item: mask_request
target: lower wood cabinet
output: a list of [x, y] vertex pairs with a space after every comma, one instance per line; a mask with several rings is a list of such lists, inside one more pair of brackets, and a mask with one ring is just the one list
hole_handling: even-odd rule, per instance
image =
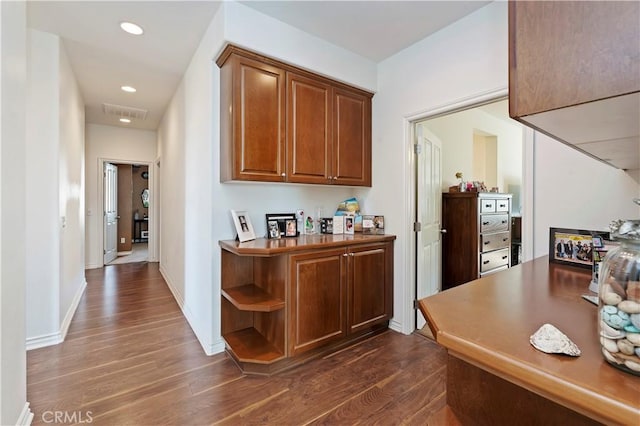
[[343, 347], [385, 330], [392, 315], [393, 301], [393, 236], [386, 235], [370, 236], [321, 235], [278, 240], [257, 240], [247, 243], [221, 240], [222, 312], [222, 332], [229, 352], [244, 372], [268, 374], [297, 365], [309, 359]]

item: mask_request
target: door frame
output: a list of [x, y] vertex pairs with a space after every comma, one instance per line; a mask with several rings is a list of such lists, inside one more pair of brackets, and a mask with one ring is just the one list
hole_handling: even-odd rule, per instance
[[[505, 87], [474, 95], [441, 105], [404, 117], [405, 137], [405, 145], [408, 161], [405, 171], [405, 181], [409, 183], [406, 188], [405, 198], [407, 202], [404, 209], [405, 215], [404, 221], [409, 225], [410, 237], [405, 239], [405, 245], [404, 249], [407, 256], [406, 283], [408, 284], [403, 293], [404, 299], [402, 303], [405, 308], [405, 314], [402, 320], [404, 325], [403, 331], [409, 333], [415, 331], [418, 310], [413, 308], [417, 292], [417, 239], [416, 234], [413, 230], [413, 224], [416, 220], [417, 202], [417, 156], [414, 152], [415, 135], [414, 130], [417, 123], [428, 119], [435, 118], [488, 104], [508, 98], [508, 88]], [[531, 173], [533, 169], [533, 132], [523, 125], [523, 142], [522, 159], [523, 163], [521, 200], [522, 206], [523, 261], [530, 260], [533, 252], [533, 195], [534, 191]]]
[[[136, 164], [148, 166], [149, 178], [149, 199], [150, 205], [148, 217], [149, 218], [148, 229], [150, 230], [148, 242], [148, 262], [158, 262], [158, 232], [157, 219], [159, 207], [155, 201], [156, 183], [156, 165], [154, 161], [138, 161], [99, 157], [98, 160], [98, 191], [99, 213], [104, 214], [104, 163], [123, 164]], [[99, 246], [99, 251], [104, 251], [104, 226], [102, 226], [95, 244]], [[104, 257], [102, 254], [99, 267], [104, 267]], [[104, 218], [101, 222], [103, 224]]]

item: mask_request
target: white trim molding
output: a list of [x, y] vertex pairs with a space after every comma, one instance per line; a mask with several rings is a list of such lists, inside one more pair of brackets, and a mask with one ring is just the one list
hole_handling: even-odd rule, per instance
[[190, 310], [186, 305], [182, 296], [177, 290], [173, 282], [168, 274], [160, 264], [159, 270], [169, 289], [181, 310], [184, 316], [202, 347], [206, 355], [210, 356], [225, 351], [225, 344], [223, 339], [221, 338], [211, 342], [212, 343], [207, 343], [199, 334], [194, 326], [196, 322], [194, 317]]
[[26, 426], [31, 425], [32, 421], [34, 417], [34, 413], [31, 411], [29, 402], [26, 402], [19, 417], [18, 418], [16, 424], [16, 426]]
[[61, 343], [65, 340], [71, 321], [77, 309], [77, 308], [87, 286], [86, 278], [83, 281], [72, 302], [60, 326], [59, 332], [32, 337], [26, 339], [26, 351], [54, 345]]

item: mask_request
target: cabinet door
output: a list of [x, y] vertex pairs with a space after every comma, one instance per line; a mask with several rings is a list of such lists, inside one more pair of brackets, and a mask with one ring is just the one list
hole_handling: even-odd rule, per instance
[[289, 328], [289, 355], [295, 355], [344, 337], [346, 333], [345, 268], [346, 258], [344, 249], [323, 251], [302, 255], [292, 255], [291, 259]]
[[389, 320], [392, 313], [392, 295], [393, 267], [392, 246], [391, 242], [377, 245], [353, 249], [348, 256], [349, 261], [348, 270], [348, 293], [347, 298], [349, 319], [348, 324], [349, 332], [353, 333], [365, 330], [372, 326]]
[[288, 102], [287, 167], [287, 178], [288, 182], [328, 184], [329, 180], [331, 151], [331, 119], [332, 115], [331, 92], [331, 86], [320, 80], [310, 78], [289, 72], [287, 74]]
[[334, 88], [333, 156], [332, 177], [335, 184], [348, 185], [371, 186], [371, 97], [354, 91], [350, 91], [342, 88]]
[[[221, 164], [221, 176], [236, 180], [283, 181], [285, 158], [285, 82], [285, 73], [282, 69], [234, 54], [226, 63], [222, 72], [223, 88], [231, 87], [232, 94], [229, 106], [222, 102], [223, 108], [230, 108], [221, 112], [223, 122], [226, 114], [230, 114], [232, 146], [222, 147], [221, 162], [231, 163], [233, 168], [231, 173], [226, 172], [227, 164]], [[223, 92], [221, 98], [226, 99]], [[225, 81], [231, 79], [232, 83]], [[231, 151], [225, 153], [225, 149]]]

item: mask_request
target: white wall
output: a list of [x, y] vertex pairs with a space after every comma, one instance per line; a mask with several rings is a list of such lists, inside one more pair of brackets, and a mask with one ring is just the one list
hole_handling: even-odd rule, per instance
[[59, 135], [59, 168], [58, 172], [59, 188], [59, 217], [63, 223], [60, 229], [60, 272], [59, 315], [58, 322], [64, 337], [86, 284], [84, 273], [85, 261], [84, 239], [85, 233], [84, 208], [84, 133], [85, 125], [84, 102], [63, 44], [61, 44], [59, 51]]
[[509, 184], [522, 185], [522, 126], [514, 121], [501, 120], [479, 109], [472, 109], [426, 121], [426, 127], [442, 140], [442, 166], [443, 182], [442, 189], [445, 193], [451, 185], [455, 185], [460, 182], [455, 177], [456, 172], [461, 171], [465, 181], [479, 180], [473, 174], [473, 140], [474, 130], [479, 130], [497, 137], [497, 181], [500, 191], [506, 192]]
[[27, 74], [26, 43], [26, 11], [24, 2], [0, 2], [0, 46], [2, 53], [0, 60], [0, 257], [0, 425], [30, 425], [33, 416], [26, 401], [25, 305], [25, 241], [26, 237], [25, 224], [26, 175], [25, 144], [26, 120], [26, 78]]
[[27, 108], [29, 112], [29, 122], [39, 124], [27, 126], [26, 139], [26, 155], [29, 160], [26, 165], [26, 184], [29, 195], [26, 201], [26, 215], [28, 226], [26, 230], [28, 257], [26, 296], [29, 303], [27, 308], [26, 333], [29, 338], [52, 336], [54, 342], [58, 339], [60, 308], [59, 291], [61, 275], [60, 270], [60, 238], [59, 183], [60, 151], [58, 134], [60, 126], [59, 95], [59, 66], [60, 45], [58, 36], [38, 31], [29, 30], [29, 82], [27, 90]]
[[[412, 215], [409, 207], [412, 202], [412, 157], [409, 136], [409, 118], [417, 118], [426, 111], [434, 110], [440, 107], [507, 87], [507, 2], [494, 2], [389, 58], [378, 65], [378, 92], [374, 98], [373, 119], [373, 180], [374, 188], [371, 192], [370, 201], [374, 210], [385, 211], [388, 232], [397, 235], [395, 250], [394, 281], [394, 316], [393, 327], [406, 333], [413, 331], [413, 316], [414, 278], [412, 270], [413, 236], [411, 229]], [[385, 206], [396, 206], [392, 210]]]
[[549, 254], [549, 227], [608, 231], [610, 222], [617, 219], [640, 219], [640, 209], [631, 199], [640, 197], [640, 185], [631, 177], [624, 172], [594, 159], [540, 133], [536, 132], [534, 142], [534, 162], [535, 166], [534, 183], [534, 237], [533, 258]]
[[207, 354], [223, 350], [220, 332], [220, 251], [217, 240], [234, 238], [235, 234], [229, 209], [247, 209], [258, 236], [265, 233], [264, 214], [271, 212], [294, 211], [301, 208], [311, 212], [320, 205], [330, 212], [341, 200], [357, 195], [366, 209], [367, 189], [322, 186], [248, 183], [219, 183], [219, 114], [219, 72], [215, 59], [227, 41], [364, 88], [375, 88], [375, 65], [369, 61], [237, 3], [224, 3], [213, 20], [176, 93], [159, 129], [162, 192], [161, 245], [161, 270]]
[[57, 343], [63, 340], [85, 286], [84, 271], [84, 196], [84, 103], [63, 44], [58, 36], [29, 29], [29, 66], [28, 73], [26, 153], [29, 160], [26, 165], [26, 190], [28, 194], [25, 214], [27, 218], [26, 247], [28, 252], [26, 280], [27, 294], [26, 326], [27, 348], [31, 349]]
[[[87, 124], [85, 135], [86, 142], [84, 155], [85, 163], [85, 204], [84, 217], [86, 222], [85, 227], [85, 258], [86, 268], [95, 268], [103, 266], [103, 251], [102, 242], [103, 224], [100, 197], [102, 196], [101, 179], [102, 167], [101, 160], [110, 160], [128, 163], [136, 162], [141, 163], [153, 163], [156, 158], [157, 133], [154, 131], [131, 129], [113, 126], [94, 124]], [[150, 215], [151, 225], [150, 236], [158, 235], [154, 228], [155, 220], [151, 211]], [[155, 260], [152, 254], [150, 250], [150, 260]], [[151, 180], [154, 168], [150, 168]], [[153, 198], [149, 204], [153, 207]]]

